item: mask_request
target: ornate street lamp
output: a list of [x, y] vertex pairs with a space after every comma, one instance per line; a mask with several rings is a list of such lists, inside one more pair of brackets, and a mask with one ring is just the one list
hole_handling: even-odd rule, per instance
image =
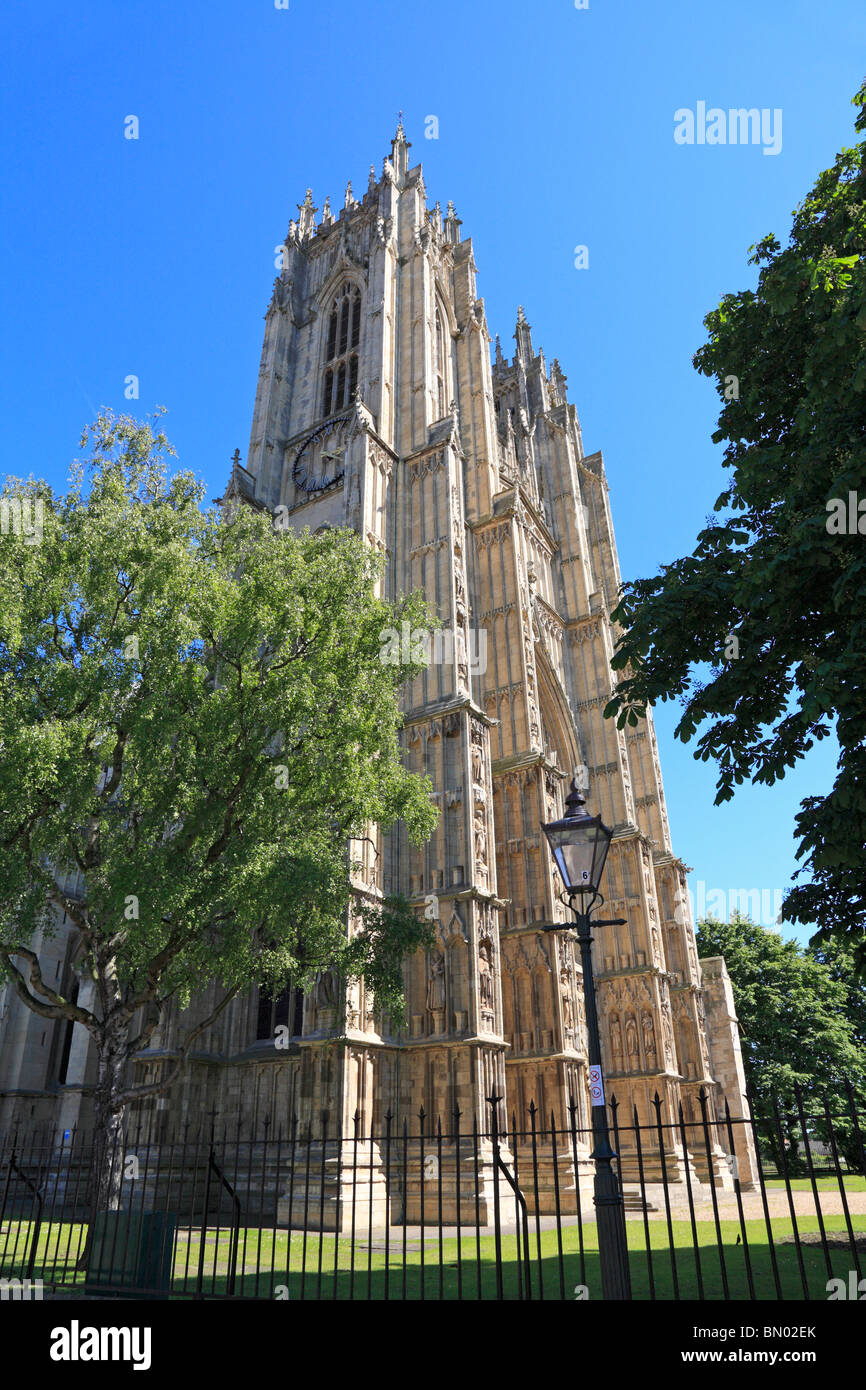
[[[588, 815], [576, 778], [566, 800], [563, 819], [542, 825], [565, 890], [562, 896], [574, 914], [581, 954], [587, 1029], [591, 1108], [594, 1148], [591, 1157], [595, 1162], [594, 1201], [596, 1209], [603, 1298], [607, 1300], [627, 1300], [632, 1298], [623, 1200], [619, 1183], [611, 1164], [616, 1155], [610, 1144], [601, 1065], [600, 1039], [591, 954], [590, 909], [602, 899], [599, 887], [613, 833], [603, 823], [600, 816]], [[625, 925], [625, 919], [595, 920], [594, 926]], [[548, 930], [563, 930], [558, 925]]]

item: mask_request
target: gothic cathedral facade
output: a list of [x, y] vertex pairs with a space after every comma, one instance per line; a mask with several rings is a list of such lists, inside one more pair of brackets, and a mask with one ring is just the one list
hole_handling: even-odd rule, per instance
[[[149, 1104], [155, 1124], [214, 1109], [231, 1124], [296, 1116], [303, 1127], [328, 1113], [331, 1130], [381, 1132], [386, 1114], [417, 1127], [419, 1114], [486, 1130], [494, 1094], [521, 1127], [532, 1103], [546, 1123], [589, 1125], [582, 979], [569, 923], [541, 826], [561, 814], [570, 779], [581, 768], [589, 808], [615, 830], [605, 876], [605, 915], [627, 920], [596, 932], [594, 955], [606, 1087], [646, 1124], [657, 1093], [667, 1121], [700, 1119], [699, 1092], [704, 1092], [712, 1119], [727, 1098], [733, 1114], [742, 1114], [743, 1070], [730, 986], [721, 959], [699, 963], [683, 864], [672, 848], [652, 718], [624, 731], [602, 716], [611, 688], [615, 634], [608, 619], [621, 583], [602, 454], [585, 455], [578, 416], [557, 359], [548, 365], [520, 308], [512, 357], [491, 344], [472, 248], [452, 205], [431, 208], [401, 123], [382, 171], [359, 200], [348, 188], [338, 217], [326, 202], [319, 220], [309, 191], [289, 229], [267, 315], [248, 457], [235, 463], [227, 496], [279, 513], [293, 528], [351, 527], [385, 555], [388, 596], [421, 588], [443, 622], [430, 665], [405, 692], [405, 756], [411, 769], [430, 774], [441, 818], [424, 849], [412, 848], [400, 827], [386, 835], [372, 827], [355, 884], [360, 895], [402, 893], [435, 923], [436, 945], [406, 962], [407, 1025], [397, 1037], [386, 1032], [362, 984], [347, 988], [326, 975], [307, 997], [289, 989], [276, 1000], [257, 990], [234, 1002], [170, 1095]], [[54, 1065], [63, 1053], [63, 1077], [11, 1074], [8, 1047], [0, 1053], [0, 1108], [29, 1093], [43, 1116], [64, 1096], [63, 1123], [75, 1118], [88, 1088], [87, 1040], [54, 1044]], [[694, 1175], [728, 1185], [732, 1167], [719, 1126], [710, 1158], [694, 1154]], [[169, 1017], [137, 1066], [139, 1080], [151, 1079], [170, 1050], [178, 1018]], [[288, 1050], [272, 1046], [280, 1022], [293, 1034]], [[671, 1139], [673, 1169], [691, 1160]], [[743, 1147], [739, 1176], [748, 1183], [751, 1154]], [[18, 1028], [43, 1030], [43, 1021], [21, 1017]]]

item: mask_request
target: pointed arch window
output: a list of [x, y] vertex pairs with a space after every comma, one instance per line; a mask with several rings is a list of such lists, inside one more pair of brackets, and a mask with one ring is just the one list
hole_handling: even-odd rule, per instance
[[437, 304], [435, 315], [433, 367], [435, 418], [440, 419], [446, 414], [447, 386], [447, 364], [445, 344], [446, 338], [443, 317], [441, 309]]
[[358, 352], [361, 322], [361, 294], [357, 287], [346, 282], [336, 294], [328, 316], [322, 409], [323, 416], [328, 416], [348, 406], [352, 399], [358, 380]]
[[289, 1026], [290, 1036], [300, 1036], [303, 1028], [303, 992], [289, 983], [278, 993], [274, 993], [262, 985], [259, 989], [256, 1034], [257, 1040], [273, 1039], [278, 1026]]

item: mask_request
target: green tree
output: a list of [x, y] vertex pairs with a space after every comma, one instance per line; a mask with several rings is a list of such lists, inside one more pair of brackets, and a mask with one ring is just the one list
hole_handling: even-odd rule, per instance
[[844, 941], [825, 948], [804, 947], [752, 923], [750, 919], [735, 913], [727, 924], [711, 918], [699, 922], [696, 931], [700, 956], [723, 955], [731, 979], [741, 1036], [746, 1079], [755, 1093], [763, 1131], [777, 1165], [781, 1159], [772, 1101], [777, 1101], [788, 1162], [796, 1167], [802, 1160], [802, 1132], [797, 1093], [799, 1087], [808, 1132], [826, 1140], [830, 1136], [823, 1104], [827, 1098], [837, 1142], [848, 1161], [858, 1169], [862, 1163], [849, 1115], [849, 1082], [859, 1109], [866, 1105], [866, 1062], [862, 1033], [866, 1003], [866, 988], [853, 974], [850, 945]]
[[[405, 770], [399, 748], [399, 687], [420, 669], [418, 653], [386, 664], [381, 659], [383, 629], [404, 620], [419, 626], [430, 618], [417, 595], [395, 607], [376, 595], [381, 561], [351, 532], [297, 535], [276, 529], [269, 514], [242, 506], [230, 516], [202, 510], [203, 488], [187, 471], [168, 476], [167, 455], [175, 453], [156, 425], [106, 413], [84, 432], [87, 461], [75, 465], [67, 494], [56, 497], [46, 483], [6, 481], [7, 510], [29, 515], [30, 529], [10, 526], [0, 540], [0, 965], [26, 1005], [45, 1019], [71, 1019], [89, 1031], [99, 1059], [95, 1099], [100, 1205], [115, 1204], [120, 1176], [108, 1158], [119, 1142], [125, 1105], [170, 1086], [192, 1042], [244, 986], [309, 982], [317, 970], [334, 968], [345, 978], [366, 977], [381, 1009], [400, 1019], [403, 957], [429, 940], [429, 929], [401, 899], [363, 908], [356, 931], [349, 933], [351, 850], [374, 823], [387, 827], [402, 819], [413, 842], [421, 843], [436, 822], [428, 781]], [[185, 1037], [177, 1064], [152, 1085], [131, 1085], [129, 1058], [147, 1044], [169, 999], [185, 1005], [202, 981], [217, 979], [224, 993], [213, 1013]], [[39, 935], [55, 931], [60, 912], [77, 928], [82, 970], [95, 981], [92, 1006], [62, 997], [39, 966]]]
[[[828, 795], [805, 798], [796, 819], [798, 874], [811, 876], [785, 895], [784, 918], [852, 937], [865, 964], [864, 911], [866, 907], [866, 696], [863, 679], [866, 648], [866, 170], [863, 142], [842, 150], [796, 211], [787, 247], [769, 234], [754, 247], [750, 263], [760, 266], [756, 289], [727, 295], [705, 321], [710, 338], [693, 359], [698, 370], [716, 381], [723, 405], [714, 442], [726, 441], [724, 460], [731, 477], [716, 506], [691, 555], [662, 566], [659, 575], [626, 583], [612, 618], [623, 626], [612, 664], [622, 674], [605, 714], [635, 725], [650, 704], [679, 697], [684, 708], [675, 733], [685, 743], [698, 734], [695, 757], [718, 764], [716, 804], [728, 800], [743, 781], [772, 784], [835, 728], [840, 748], [836, 780]], [[837, 499], [844, 500], [846, 517], [851, 493], [859, 500], [857, 534], [836, 533]], [[866, 131], [866, 86], [855, 96], [857, 131]]]

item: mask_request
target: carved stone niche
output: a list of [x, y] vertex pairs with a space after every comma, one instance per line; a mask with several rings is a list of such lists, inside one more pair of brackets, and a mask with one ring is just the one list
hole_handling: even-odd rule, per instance
[[445, 954], [437, 946], [428, 954], [427, 969], [427, 987], [426, 1004], [428, 1017], [430, 1021], [430, 1032], [435, 1035], [444, 1032], [444, 1026], [446, 1003], [446, 965]]
[[563, 1041], [566, 1046], [573, 1046], [575, 1041], [575, 1028], [576, 1018], [573, 975], [567, 964], [563, 964], [560, 970], [560, 990], [562, 1009], [563, 1033]]
[[477, 802], [474, 807], [473, 826], [473, 831], [475, 866], [476, 873], [480, 881], [486, 884], [489, 876], [487, 857], [487, 837], [486, 812], [483, 803]]
[[495, 950], [492, 939], [488, 936], [483, 936], [479, 943], [478, 968], [480, 1018], [482, 1026], [492, 1032], [495, 1019]]

